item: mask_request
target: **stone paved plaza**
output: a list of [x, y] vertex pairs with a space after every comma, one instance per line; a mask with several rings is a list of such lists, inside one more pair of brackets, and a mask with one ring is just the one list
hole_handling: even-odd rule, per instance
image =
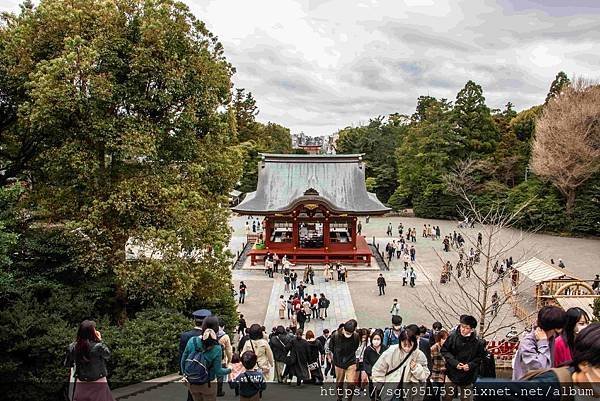
[[[330, 283], [326, 286], [319, 271], [315, 276], [316, 292], [323, 292], [332, 298], [332, 307], [337, 304], [335, 318], [317, 326], [318, 332], [321, 327], [333, 328], [351, 316], [355, 316], [362, 327], [387, 327], [391, 318], [389, 313], [393, 298], [398, 298], [404, 322], [430, 325], [434, 320], [422, 305], [432, 303], [429, 278], [435, 283], [439, 280], [439, 274], [442, 263], [440, 259], [449, 260], [455, 265], [459, 257], [455, 252], [443, 253], [441, 240], [434, 241], [420, 237], [423, 224], [440, 225], [442, 237], [454, 230], [474, 240], [481, 228], [458, 230], [456, 222], [451, 221], [396, 217], [373, 217], [368, 224], [362, 219], [363, 233], [371, 243], [373, 237], [383, 250], [387, 242], [398, 237], [386, 237], [387, 224], [391, 221], [395, 234], [398, 223], [402, 222], [405, 228], [414, 226], [417, 231], [417, 241], [415, 245], [417, 256], [414, 266], [417, 276], [415, 288], [402, 287], [401, 273], [403, 262], [394, 258], [391, 262], [390, 271], [383, 272], [387, 282], [386, 295], [379, 297], [375, 280], [380, 272], [375, 269], [371, 271], [350, 271], [347, 284]], [[583, 279], [591, 279], [600, 272], [600, 241], [596, 239], [568, 238], [543, 234], [524, 234], [524, 238], [505, 257], [512, 256], [515, 262], [535, 257], [549, 262], [550, 258], [562, 258], [567, 266], [566, 270]], [[283, 289], [282, 278], [268, 279], [261, 269], [245, 271], [237, 270], [232, 273], [235, 285], [241, 280], [252, 284], [251, 295], [245, 305], [240, 305], [239, 310], [246, 315], [248, 322], [260, 322], [268, 328], [280, 323], [277, 314], [277, 299]], [[233, 235], [231, 247], [233, 251], [243, 243], [246, 216], [232, 219]], [[517, 240], [521, 232], [515, 229], [502, 231], [497, 240], [504, 243]], [[512, 319], [511, 308], [507, 305], [501, 308], [498, 326], [507, 325]], [[447, 286], [440, 289], [455, 297], [458, 291], [455, 286]], [[504, 337], [504, 331], [498, 332], [498, 337]], [[313, 288], [309, 286], [309, 293], [314, 293]], [[500, 294], [501, 289], [498, 284], [496, 289]]]

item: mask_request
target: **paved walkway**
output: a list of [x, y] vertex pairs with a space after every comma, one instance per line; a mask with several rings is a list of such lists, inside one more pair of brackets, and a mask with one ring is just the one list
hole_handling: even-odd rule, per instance
[[[307, 294], [317, 294], [318, 297], [323, 292], [330, 301], [330, 306], [328, 310], [328, 317], [324, 320], [316, 319], [312, 319], [305, 324], [305, 331], [312, 330], [316, 335], [320, 335], [323, 329], [327, 328], [331, 330], [335, 328], [341, 323], [353, 318], [357, 319], [348, 285], [344, 282], [332, 281], [326, 282], [320, 277], [315, 279], [315, 286], [309, 285], [305, 292]], [[286, 313], [286, 319], [279, 319], [278, 306], [278, 301], [281, 294], [287, 299], [291, 293], [284, 293], [285, 284], [281, 276], [275, 279], [272, 289], [264, 324], [269, 332], [269, 329], [278, 325], [288, 326], [292, 320], [287, 320], [287, 310]]]

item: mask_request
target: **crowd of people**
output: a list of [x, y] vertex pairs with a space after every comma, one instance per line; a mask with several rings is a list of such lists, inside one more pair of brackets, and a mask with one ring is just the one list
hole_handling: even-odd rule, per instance
[[[493, 353], [486, 348], [486, 341], [477, 334], [477, 320], [471, 315], [461, 315], [454, 327], [443, 328], [441, 323], [435, 322], [430, 328], [413, 324], [404, 325], [396, 304], [392, 309], [391, 327], [385, 329], [360, 327], [354, 318], [342, 323], [331, 331], [326, 329], [319, 335], [310, 330], [304, 330], [292, 321], [289, 326], [279, 325], [268, 332], [264, 326], [253, 324], [247, 327], [242, 315], [240, 321], [239, 336], [230, 337], [225, 330], [225, 322], [207, 310], [194, 311], [195, 328], [181, 334], [179, 344], [181, 374], [188, 389], [188, 401], [211, 401], [224, 394], [224, 382], [243, 400], [259, 400], [268, 382], [321, 385], [325, 382], [335, 382], [334, 397], [351, 401], [353, 397], [366, 391], [372, 401], [380, 400], [391, 394], [393, 399], [426, 400], [471, 400], [476, 393], [478, 399], [541, 399], [514, 391], [519, 397], [506, 393], [501, 397], [485, 395], [498, 393], [484, 391], [500, 386], [519, 386], [525, 382], [552, 389], [570, 386], [594, 397], [600, 396], [600, 323], [592, 323], [586, 312], [576, 307], [565, 310], [557, 306], [544, 306], [538, 311], [536, 328], [522, 335], [513, 361], [512, 382], [500, 382], [496, 379]], [[113, 400], [107, 381], [107, 363], [110, 353], [93, 321], [85, 320], [79, 327], [76, 340], [68, 348], [65, 365], [74, 368], [75, 383], [71, 393], [74, 400]], [[561, 392], [551, 394], [544, 399], [559, 401]]]

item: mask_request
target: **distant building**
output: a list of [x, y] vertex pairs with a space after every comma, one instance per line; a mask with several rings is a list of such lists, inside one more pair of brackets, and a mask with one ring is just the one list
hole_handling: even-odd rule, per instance
[[337, 139], [337, 135], [329, 136], [309, 136], [301, 132], [298, 134], [292, 134], [292, 148], [305, 150], [309, 154], [336, 154], [335, 149], [335, 142]]

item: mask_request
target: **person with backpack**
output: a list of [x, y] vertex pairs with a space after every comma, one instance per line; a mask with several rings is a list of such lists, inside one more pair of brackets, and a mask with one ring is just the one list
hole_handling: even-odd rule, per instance
[[194, 401], [215, 401], [217, 396], [217, 389], [218, 387], [216, 377], [228, 375], [232, 369], [222, 367], [223, 353], [222, 348], [217, 339], [217, 333], [219, 330], [219, 322], [217, 316], [211, 316], [204, 319], [201, 336], [193, 337], [189, 340], [183, 353], [180, 364], [187, 387]]
[[106, 363], [110, 357], [110, 351], [107, 346], [103, 343], [101, 333], [97, 331], [95, 322], [90, 320], [84, 320], [79, 326], [75, 342], [69, 345], [65, 361], [65, 367], [74, 368], [74, 375], [75, 381], [73, 390], [69, 389], [69, 393], [74, 401], [91, 399], [101, 401], [114, 401], [107, 380], [107, 370]]
[[538, 313], [537, 320], [537, 327], [521, 339], [519, 346], [513, 361], [513, 380], [518, 380], [531, 370], [552, 368], [554, 363], [554, 342], [557, 335], [561, 332], [565, 325], [567, 317], [565, 311], [561, 307], [548, 305], [541, 308]]
[[[416, 400], [422, 400], [425, 393], [425, 382], [430, 373], [427, 367], [427, 360], [424, 354], [418, 349], [417, 338], [415, 334], [409, 330], [403, 330], [400, 334], [399, 343], [390, 347], [384, 352], [380, 356], [372, 368], [372, 379], [375, 386], [377, 394], [387, 394], [390, 390], [401, 391], [406, 394], [407, 399]], [[393, 399], [405, 399], [401, 396]]]
[[384, 332], [383, 341], [383, 345], [387, 347], [398, 344], [399, 342], [399, 337], [402, 330], [403, 332], [402, 321], [402, 317], [398, 315], [393, 315], [391, 320], [392, 324], [392, 328], [387, 328]]
[[462, 400], [472, 400], [473, 395], [472, 390], [473, 384], [477, 378], [477, 371], [484, 355], [484, 348], [483, 343], [477, 336], [474, 330], [477, 326], [477, 321], [473, 316], [467, 315], [460, 315], [460, 326], [448, 336], [440, 351], [446, 362], [446, 379], [444, 387], [445, 394], [442, 398], [446, 401], [452, 401], [456, 395]]
[[[337, 400], [342, 400], [345, 394], [347, 396], [347, 400], [351, 401], [356, 382], [357, 365], [356, 352], [360, 344], [360, 340], [359, 336], [356, 332], [357, 324], [356, 320], [350, 319], [342, 327], [333, 333], [329, 341], [329, 349], [332, 353], [333, 363], [335, 367]], [[344, 384], [347, 388], [344, 392]]]
[[330, 300], [326, 298], [326, 296], [322, 293], [321, 292], [320, 297], [318, 302], [318, 306], [319, 318], [324, 321], [327, 316], [327, 310], [330, 305]]
[[[204, 319], [212, 315], [212, 311], [205, 309], [201, 309], [193, 312], [192, 314], [195, 324], [194, 329], [181, 333], [179, 341], [179, 360], [181, 360], [184, 351], [190, 338], [202, 335], [202, 327]], [[188, 401], [191, 401], [191, 394], [188, 398]]]
[[241, 362], [245, 370], [234, 378], [230, 385], [231, 388], [236, 390], [240, 397], [240, 401], [258, 401], [262, 396], [262, 392], [266, 390], [267, 386], [265, 379], [262, 372], [258, 367], [257, 362], [257, 356], [251, 351], [246, 351], [241, 356]]
[[257, 324], [252, 324], [248, 331], [249, 338], [239, 352], [243, 353], [247, 351], [251, 351], [257, 355], [257, 365], [262, 371], [267, 381], [272, 381], [274, 376], [273, 371], [273, 367], [275, 364], [273, 354], [268, 342], [264, 337], [262, 327]]

